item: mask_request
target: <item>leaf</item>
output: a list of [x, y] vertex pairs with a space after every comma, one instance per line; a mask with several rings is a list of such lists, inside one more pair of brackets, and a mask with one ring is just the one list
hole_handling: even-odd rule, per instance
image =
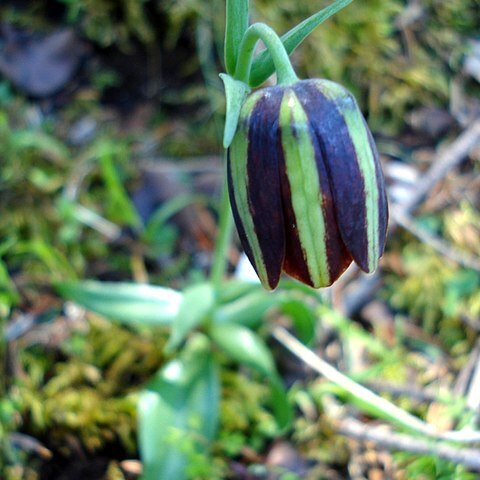
[[244, 295], [253, 291], [260, 290], [259, 285], [254, 283], [237, 279], [232, 279], [222, 285], [218, 291], [217, 296], [219, 304], [225, 304], [240, 298]]
[[188, 206], [195, 203], [205, 203], [205, 199], [201, 196], [188, 193], [189, 194], [181, 194], [177, 195], [163, 204], [152, 214], [148, 221], [142, 234], [142, 238], [144, 241], [153, 243], [156, 237], [160, 231], [166, 228], [166, 222], [173, 216]]
[[287, 298], [280, 303], [280, 310], [291, 318], [298, 336], [303, 343], [310, 344], [314, 338], [315, 332], [315, 327], [317, 318], [313, 310], [303, 301], [293, 298]]
[[213, 286], [209, 283], [203, 283], [187, 288], [183, 293], [183, 298], [178, 313], [173, 322], [171, 335], [165, 349], [166, 352], [171, 352], [178, 347], [190, 331], [202, 322], [215, 304], [215, 296]]
[[278, 426], [281, 431], [286, 430], [290, 426], [294, 416], [292, 407], [288, 399], [286, 391], [279, 376], [276, 376], [270, 380], [270, 388], [274, 415]]
[[274, 378], [277, 374], [272, 355], [270, 351], [262, 339], [248, 328], [239, 325], [231, 324], [214, 324], [209, 330], [211, 337], [218, 346], [229, 356], [235, 361], [241, 364], [251, 367], [267, 377]]
[[57, 283], [55, 287], [60, 294], [84, 307], [104, 316], [129, 324], [138, 325], [166, 325], [171, 324], [178, 314], [182, 298], [182, 294], [172, 289], [142, 284], [88, 281], [80, 282]]
[[235, 72], [240, 45], [245, 32], [247, 30], [248, 24], [249, 0], [227, 0], [226, 5], [225, 47], [225, 66], [228, 73], [232, 74]]
[[60, 277], [72, 279], [76, 277], [76, 273], [71, 263], [58, 248], [55, 248], [48, 240], [39, 238], [24, 241], [16, 244], [15, 253], [17, 254], [26, 254], [38, 258], [50, 271], [52, 277]]
[[215, 325], [210, 329], [211, 337], [220, 348], [235, 361], [243, 365], [249, 366], [265, 376], [270, 385], [273, 412], [279, 429], [283, 431], [289, 426], [293, 417], [292, 407], [288, 401], [286, 393], [276, 369], [273, 358], [269, 349], [262, 339], [256, 334], [249, 329], [239, 325], [231, 324]]
[[[282, 42], [289, 54], [293, 52], [312, 31], [330, 17], [353, 1], [351, 0], [336, 0], [332, 4], [306, 19], [281, 37]], [[249, 83], [250, 87], [256, 87], [263, 83], [275, 70], [272, 58], [269, 52], [265, 50], [256, 57], [253, 61], [250, 74]]]
[[136, 210], [124, 187], [115, 163], [116, 159], [124, 153], [125, 146], [109, 140], [101, 140], [97, 146], [96, 155], [102, 169], [103, 177], [108, 194], [109, 203], [108, 208], [112, 216], [115, 216], [118, 221], [125, 222], [128, 226], [138, 227], [141, 223], [140, 219]]
[[192, 455], [206, 454], [209, 444], [215, 437], [218, 425], [219, 399], [220, 392], [218, 372], [210, 351], [210, 345], [204, 336], [196, 336], [179, 358], [172, 361], [160, 370], [147, 389], [141, 393], [138, 404], [139, 438], [140, 455], [144, 466], [144, 480], [153, 480], [172, 479], [179, 480], [189, 478], [188, 472]]
[[232, 141], [236, 131], [242, 105], [250, 90], [250, 88], [244, 83], [235, 79], [228, 75], [222, 73], [220, 76], [224, 84], [226, 97], [226, 114], [224, 134], [223, 141], [223, 145], [225, 149], [229, 147]]
[[214, 314], [214, 323], [221, 324], [233, 323], [251, 327], [258, 326], [268, 309], [279, 303], [279, 297], [263, 290], [256, 289], [256, 290], [229, 302], [217, 308]]

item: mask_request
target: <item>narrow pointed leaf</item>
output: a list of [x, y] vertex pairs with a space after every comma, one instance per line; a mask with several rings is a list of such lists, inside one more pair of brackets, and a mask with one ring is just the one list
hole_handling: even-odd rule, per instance
[[138, 325], [170, 325], [177, 316], [182, 299], [182, 294], [172, 289], [142, 284], [89, 281], [82, 282], [72, 282], [56, 283], [55, 288], [63, 296], [86, 308], [111, 319], [120, 321], [124, 323]]
[[226, 17], [225, 44], [225, 65], [227, 73], [233, 75], [235, 71], [239, 52], [239, 48], [244, 34], [248, 27], [249, 0], [227, 0], [226, 5]]
[[[326, 20], [353, 1], [351, 0], [336, 0], [332, 4], [306, 19], [281, 37], [282, 42], [289, 54], [293, 52], [311, 32]], [[274, 73], [274, 64], [271, 56], [266, 49], [253, 60], [249, 82], [249, 86], [256, 87], [263, 83], [268, 77]]]

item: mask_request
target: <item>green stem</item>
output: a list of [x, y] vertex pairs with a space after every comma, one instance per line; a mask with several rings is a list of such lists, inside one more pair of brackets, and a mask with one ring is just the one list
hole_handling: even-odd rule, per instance
[[273, 60], [277, 75], [278, 84], [288, 85], [299, 80], [295, 73], [292, 66], [287, 52], [279, 36], [268, 26], [262, 23], [256, 23], [249, 27], [246, 31], [240, 46], [235, 75], [236, 79], [248, 84], [255, 46], [260, 39], [263, 42], [268, 50]]
[[226, 70], [229, 75], [233, 75], [235, 71], [240, 45], [243, 37], [248, 27], [249, 0], [226, 0], [226, 23], [224, 48], [225, 64]]
[[214, 254], [210, 276], [210, 280], [216, 288], [220, 287], [228, 265], [228, 251], [230, 246], [234, 223], [230, 207], [227, 183], [226, 180], [224, 183], [220, 208], [218, 233], [216, 241]]

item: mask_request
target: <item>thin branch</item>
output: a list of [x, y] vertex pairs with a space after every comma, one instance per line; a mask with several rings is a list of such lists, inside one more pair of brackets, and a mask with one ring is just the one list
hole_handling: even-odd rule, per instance
[[413, 212], [439, 181], [440, 181], [468, 155], [470, 151], [480, 143], [480, 119], [476, 121], [466, 130], [452, 143], [438, 154], [434, 159], [431, 167], [420, 179], [416, 184], [412, 194], [410, 198], [400, 206], [402, 213], [408, 214]]
[[391, 215], [395, 222], [407, 230], [420, 240], [444, 256], [465, 267], [479, 271], [480, 271], [480, 258], [462, 251], [454, 247], [441, 238], [432, 234], [423, 228], [419, 227], [412, 219], [410, 215], [406, 214], [403, 208], [391, 208], [390, 211]]
[[476, 347], [472, 353], [472, 361], [473, 365], [471, 378], [469, 383], [469, 387], [466, 395], [467, 399], [467, 406], [473, 410], [480, 413], [480, 341], [477, 341]]
[[480, 449], [468, 448], [457, 448], [444, 443], [434, 442], [409, 435], [396, 433], [381, 426], [373, 426], [349, 417], [344, 419], [336, 420], [333, 423], [334, 428], [341, 434], [362, 442], [373, 442], [378, 448], [383, 450], [408, 452], [421, 455], [432, 455], [458, 464], [462, 464], [472, 470], [480, 471]]
[[390, 421], [407, 429], [437, 440], [445, 440], [463, 443], [475, 443], [480, 442], [480, 431], [468, 429], [457, 431], [440, 432], [433, 426], [414, 416], [385, 399], [377, 395], [370, 390], [354, 381], [330, 365], [309, 349], [282, 327], [275, 327], [272, 333], [274, 338], [292, 353], [317, 372], [342, 389], [352, 397], [359, 401], [371, 411], [375, 411], [377, 416]]

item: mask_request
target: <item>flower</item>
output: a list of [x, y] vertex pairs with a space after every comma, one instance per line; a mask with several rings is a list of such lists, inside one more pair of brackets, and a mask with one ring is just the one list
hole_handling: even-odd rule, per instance
[[327, 79], [298, 80], [292, 84], [263, 88], [249, 95], [242, 106], [238, 126], [228, 153], [228, 189], [235, 221], [241, 242], [263, 285], [269, 289], [276, 289], [282, 271], [308, 285], [317, 288], [331, 285], [345, 270], [353, 260], [366, 272], [373, 272], [384, 249], [388, 216], [388, 209], [383, 177], [377, 152], [372, 136], [353, 96], [341, 86]]

